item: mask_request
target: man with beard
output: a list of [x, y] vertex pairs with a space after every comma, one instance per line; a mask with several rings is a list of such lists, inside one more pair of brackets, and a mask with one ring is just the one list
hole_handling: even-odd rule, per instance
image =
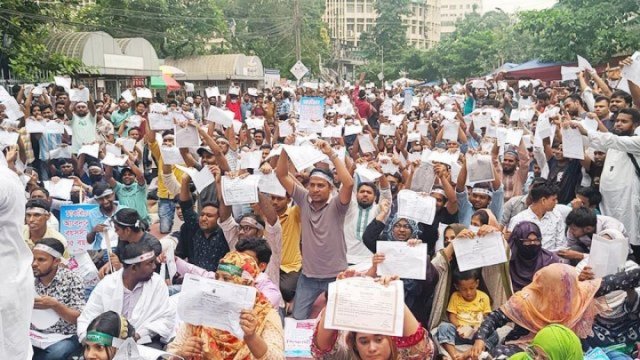
[[156, 254], [149, 243], [141, 241], [134, 243], [129, 243], [124, 246], [121, 256], [124, 267], [100, 281], [89, 298], [85, 307], [77, 321], [77, 331], [79, 340], [84, 341], [89, 323], [99, 315], [107, 311], [113, 311], [125, 317], [136, 330], [134, 337], [137, 343], [157, 348], [162, 348], [161, 338], [168, 341], [173, 329], [175, 321], [175, 312], [172, 308], [167, 287], [162, 278], [154, 272], [156, 268]]
[[640, 137], [634, 136], [634, 132], [640, 124], [640, 112], [630, 108], [626, 108], [619, 110], [616, 118], [614, 128], [611, 133], [589, 132], [580, 124], [576, 122], [571, 122], [571, 126], [579, 129], [582, 134], [589, 136], [590, 146], [596, 150], [606, 151], [606, 157], [603, 170], [600, 179], [600, 191], [602, 195], [601, 209], [603, 214], [620, 220], [631, 237], [630, 241], [636, 260], [640, 260], [640, 168], [638, 164], [640, 157]]
[[379, 188], [373, 182], [362, 182], [358, 184], [356, 193], [352, 197], [349, 207], [346, 213], [344, 223], [344, 235], [347, 248], [347, 260], [349, 264], [357, 264], [369, 262], [373, 254], [367, 248], [362, 241], [362, 235], [367, 227], [373, 220], [378, 215], [379, 209], [376, 199], [379, 193], [380, 200], [385, 200], [392, 201], [392, 196], [387, 178], [383, 175], [380, 179]]
[[615, 90], [611, 96], [609, 104], [609, 109], [611, 113], [609, 122], [604, 123], [607, 128], [611, 131], [614, 127], [616, 117], [620, 110], [627, 108], [631, 108], [633, 104], [633, 100], [632, 96], [624, 91], [620, 90]]
[[85, 304], [84, 295], [84, 286], [83, 281], [76, 273], [69, 270], [64, 266], [60, 266], [65, 248], [61, 242], [52, 238], [44, 238], [33, 249], [33, 259], [32, 268], [35, 278], [35, 289], [37, 294], [34, 305], [34, 309], [43, 310], [53, 310], [60, 319], [54, 324], [40, 331], [45, 334], [68, 335], [72, 337], [58, 341], [44, 349], [34, 347], [34, 360], [57, 359], [67, 359], [81, 348], [76, 335], [76, 323], [81, 311]]
[[604, 164], [606, 157], [606, 153], [602, 151], [595, 150], [593, 154], [593, 159], [585, 153], [585, 159], [581, 162], [584, 169], [591, 179], [591, 184], [589, 185], [595, 188], [595, 189], [599, 189], [601, 175], [604, 168]]
[[528, 177], [529, 164], [530, 160], [528, 153], [523, 141], [521, 140], [518, 150], [512, 149], [505, 150], [502, 163], [502, 179], [504, 187], [505, 197], [505, 202], [514, 196], [522, 195], [524, 185]]
[[112, 216], [119, 210], [125, 207], [118, 204], [115, 200], [115, 194], [108, 184], [104, 183], [97, 183], [93, 190], [94, 198], [99, 205], [99, 207], [90, 211], [89, 216], [89, 225], [91, 230], [87, 235], [87, 242], [92, 245], [92, 250], [99, 250], [102, 248], [106, 248], [106, 244], [102, 244], [105, 233], [109, 232], [110, 237], [109, 239], [111, 247], [114, 247], [117, 240], [114, 235], [115, 231], [109, 224]]
[[[86, 144], [90, 144], [96, 141], [96, 126], [97, 122], [96, 117], [96, 110], [92, 95], [90, 95], [88, 102], [80, 102], [74, 103], [72, 107], [71, 104], [68, 100], [65, 104], [65, 110], [68, 118], [71, 119], [72, 137], [72, 153], [77, 154], [82, 145]], [[85, 86], [80, 86], [79, 89], [82, 90]]]
[[576, 265], [581, 260], [590, 252], [593, 234], [610, 229], [614, 229], [622, 233], [627, 236], [624, 226], [621, 222], [611, 217], [602, 215], [597, 215], [594, 210], [586, 207], [579, 207], [571, 211], [567, 216], [565, 220], [567, 227], [566, 237], [568, 249], [561, 250], [556, 254], [571, 261], [572, 265]]
[[563, 107], [572, 118], [579, 118], [583, 119], [586, 117], [587, 113], [584, 107], [582, 98], [577, 94], [572, 94], [564, 100]]

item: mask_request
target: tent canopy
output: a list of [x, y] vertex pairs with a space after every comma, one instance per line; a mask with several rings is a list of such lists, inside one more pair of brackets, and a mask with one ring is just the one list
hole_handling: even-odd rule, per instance
[[174, 79], [170, 76], [165, 74], [161, 76], [152, 76], [150, 79], [150, 89], [166, 89], [167, 91], [178, 90], [181, 88], [181, 85]]

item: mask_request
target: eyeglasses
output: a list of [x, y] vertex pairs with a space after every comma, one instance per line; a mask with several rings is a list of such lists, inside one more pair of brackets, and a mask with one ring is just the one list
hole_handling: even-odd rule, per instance
[[540, 245], [541, 243], [541, 239], [536, 237], [535, 239], [525, 238], [520, 240], [525, 246], [532, 245]]
[[247, 225], [241, 225], [243, 226], [239, 226], [238, 230], [243, 232], [246, 233], [256, 229], [254, 227]]
[[411, 226], [408, 224], [400, 224], [398, 223], [393, 226], [395, 228], [407, 229], [411, 229]]

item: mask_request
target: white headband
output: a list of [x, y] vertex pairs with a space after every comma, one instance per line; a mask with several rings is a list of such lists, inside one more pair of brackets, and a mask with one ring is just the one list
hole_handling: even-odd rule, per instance
[[333, 185], [333, 181], [329, 176], [324, 173], [320, 171], [315, 171], [309, 176], [311, 177], [315, 177], [320, 178], [328, 182], [329, 182], [330, 185]]
[[25, 209], [27, 214], [31, 213], [34, 214], [41, 214], [45, 215], [50, 213], [45, 209], [40, 207], [34, 207], [36, 206]]
[[149, 252], [142, 254], [139, 256], [129, 259], [125, 259], [124, 258], [123, 263], [130, 265], [140, 263], [144, 261], [148, 260], [154, 257], [155, 256], [155, 252], [153, 251], [149, 251]]
[[437, 189], [432, 189], [431, 193], [433, 194], [434, 193], [439, 194], [445, 197], [446, 199], [447, 197], [445, 193], [444, 189], [436, 188]]
[[106, 189], [101, 195], [95, 196], [96, 200], [98, 198], [102, 198], [108, 196], [108, 195], [112, 195], [114, 193], [112, 189]]
[[246, 216], [242, 218], [239, 225], [247, 225], [255, 228], [259, 230], [264, 230], [264, 227], [258, 222], [253, 218], [249, 216]]
[[482, 188], [475, 187], [472, 189], [472, 193], [480, 194], [490, 196], [488, 197], [492, 197], [493, 193], [490, 190]]
[[48, 245], [39, 243], [34, 246], [33, 250], [37, 250], [45, 252], [57, 259], [62, 258], [62, 254]]

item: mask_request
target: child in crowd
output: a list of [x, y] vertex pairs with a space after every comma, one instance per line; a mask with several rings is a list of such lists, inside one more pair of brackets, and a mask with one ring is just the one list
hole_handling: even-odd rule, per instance
[[[491, 306], [489, 297], [485, 292], [478, 290], [480, 282], [480, 269], [474, 269], [462, 272], [456, 270], [453, 275], [453, 281], [456, 291], [451, 294], [447, 309], [449, 322], [444, 322], [438, 326], [437, 334], [436, 338], [438, 342], [454, 360], [462, 359], [466, 359], [468, 354], [458, 352], [455, 345], [469, 344], [473, 344], [473, 337], [480, 325], [485, 315], [491, 312]], [[496, 345], [498, 341], [498, 337], [496, 333], [488, 340], [487, 347], [490, 349]]]

